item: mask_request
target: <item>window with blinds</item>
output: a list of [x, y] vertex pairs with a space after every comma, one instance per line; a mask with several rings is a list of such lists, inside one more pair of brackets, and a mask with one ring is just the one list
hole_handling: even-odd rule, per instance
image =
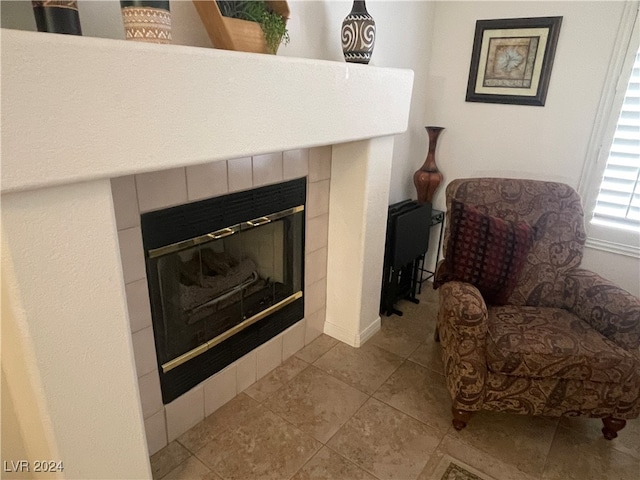
[[618, 121], [595, 206], [592, 223], [612, 227], [640, 232], [640, 50], [636, 54], [635, 61]]

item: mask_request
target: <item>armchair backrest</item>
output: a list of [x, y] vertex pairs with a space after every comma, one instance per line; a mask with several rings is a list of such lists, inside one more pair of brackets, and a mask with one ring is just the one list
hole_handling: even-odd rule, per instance
[[447, 227], [445, 231], [444, 254], [446, 259], [449, 234], [449, 215], [452, 198], [471, 206], [473, 206], [483, 213], [514, 222], [524, 221], [535, 228], [535, 237], [517, 286], [507, 303], [518, 305], [554, 305], [562, 291], [562, 285], [557, 284], [558, 277], [568, 270], [577, 267], [581, 263], [586, 236], [584, 226], [584, 215], [579, 195], [572, 187], [561, 183], [531, 180], [498, 178], [455, 179], [446, 188], [447, 212]]

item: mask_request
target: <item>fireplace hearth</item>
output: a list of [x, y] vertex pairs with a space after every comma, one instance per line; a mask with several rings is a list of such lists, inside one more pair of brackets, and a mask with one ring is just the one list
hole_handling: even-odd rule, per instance
[[302, 319], [304, 315], [303, 281], [304, 277], [304, 250], [306, 178], [296, 180], [146, 213], [141, 216], [141, 223], [158, 366], [163, 402], [167, 404], [188, 390]]

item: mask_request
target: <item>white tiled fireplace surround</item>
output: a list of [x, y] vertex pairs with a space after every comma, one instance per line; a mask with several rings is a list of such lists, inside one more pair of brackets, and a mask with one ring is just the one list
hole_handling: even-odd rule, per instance
[[[412, 71], [201, 48], [2, 30], [2, 345], [3, 395], [16, 395], [11, 417], [21, 433], [20, 442], [34, 459], [64, 459], [66, 478], [150, 478], [149, 455], [295, 351], [320, 331], [357, 347], [381, 326], [378, 313], [393, 136], [407, 129], [413, 78]], [[309, 178], [305, 320], [164, 408], [159, 401], [156, 368], [147, 302], [136, 209], [144, 211], [307, 174]]]
[[[324, 329], [326, 298], [327, 253], [331, 159], [331, 145], [256, 156], [114, 178], [111, 183], [134, 354], [147, 441], [150, 455], [156, 452], [254, 383], [321, 334]], [[140, 226], [140, 214], [151, 211], [270, 184], [281, 182], [301, 177], [307, 177], [305, 264], [305, 310], [304, 319], [209, 378], [167, 405], [163, 406], [156, 359]]]

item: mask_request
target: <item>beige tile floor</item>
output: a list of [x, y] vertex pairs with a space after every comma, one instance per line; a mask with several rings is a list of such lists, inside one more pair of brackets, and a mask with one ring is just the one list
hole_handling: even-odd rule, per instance
[[456, 432], [450, 425], [450, 399], [444, 383], [439, 346], [432, 341], [438, 296], [428, 287], [422, 292], [420, 305], [402, 302], [403, 317], [383, 317], [381, 330], [360, 349], [352, 348], [323, 335], [151, 458], [153, 476], [157, 479], [245, 479], [304, 480], [308, 479], [429, 480], [443, 456], [449, 455], [498, 480], [614, 480], [640, 480], [640, 422], [631, 420], [616, 440], [610, 442], [602, 439], [600, 420], [532, 417], [486, 412], [477, 413], [464, 431]]

